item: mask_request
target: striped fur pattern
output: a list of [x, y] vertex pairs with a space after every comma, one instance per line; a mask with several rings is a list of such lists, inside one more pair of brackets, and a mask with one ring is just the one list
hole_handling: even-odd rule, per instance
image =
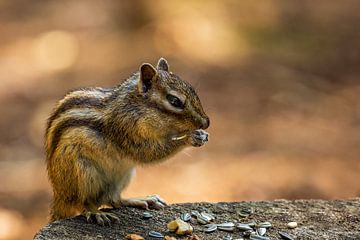
[[[192, 143], [188, 137], [178, 141], [171, 140], [175, 136], [187, 134], [197, 129], [208, 127], [209, 121], [201, 106], [200, 100], [191, 86], [174, 74], [169, 72], [167, 62], [161, 59], [156, 70], [149, 63], [146, 70], [142, 69], [121, 84], [111, 89], [95, 88], [86, 88], [70, 92], [59, 102], [48, 120], [45, 145], [47, 157], [47, 170], [53, 189], [54, 198], [51, 208], [51, 221], [73, 216], [88, 211], [96, 211], [102, 204], [115, 205], [121, 200], [120, 193], [128, 184], [134, 174], [135, 166], [162, 161]], [[179, 112], [173, 111], [164, 105], [166, 101], [166, 94], [172, 91], [185, 98], [185, 108]]]

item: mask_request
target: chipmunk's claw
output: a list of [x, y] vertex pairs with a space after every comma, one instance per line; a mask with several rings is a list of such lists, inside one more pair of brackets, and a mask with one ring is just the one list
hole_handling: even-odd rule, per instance
[[86, 218], [87, 222], [92, 223], [94, 222], [102, 226], [106, 226], [105, 225], [109, 226], [114, 222], [120, 222], [120, 220], [115, 214], [107, 212], [103, 212], [98, 210], [99, 211], [92, 212], [90, 211], [86, 212], [83, 214]]
[[208, 138], [209, 134], [205, 131], [201, 129], [197, 129], [199, 130], [195, 130], [191, 135], [191, 145], [195, 147], [199, 147], [205, 144], [208, 140]]

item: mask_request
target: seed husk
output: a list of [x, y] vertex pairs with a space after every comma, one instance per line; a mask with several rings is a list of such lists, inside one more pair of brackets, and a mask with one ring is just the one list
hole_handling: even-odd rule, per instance
[[203, 216], [204, 215], [199, 214], [197, 217], [197, 221], [201, 224], [208, 224], [210, 222], [208, 218]]
[[245, 207], [241, 208], [238, 212], [239, 216], [243, 217], [247, 217], [252, 214], [254, 213], [254, 209], [250, 207]]
[[257, 231], [258, 235], [262, 236], [265, 235], [266, 231], [266, 228], [258, 228]]
[[243, 236], [248, 237], [253, 233], [254, 233], [254, 231], [252, 228], [251, 230], [247, 230], [243, 232]]
[[253, 230], [252, 227], [251, 228], [248, 224], [238, 223], [236, 227], [242, 231], [247, 231], [251, 230], [252, 231]]
[[205, 233], [209, 233], [213, 232], [217, 230], [217, 225], [215, 224], [207, 224], [209, 225], [205, 225], [204, 233], [205, 231]]
[[164, 237], [160, 232], [154, 231], [150, 231], [148, 235], [150, 236], [148, 237], [159, 238], [163, 239]]
[[227, 223], [217, 224], [217, 228], [220, 230], [225, 231], [234, 231], [235, 225], [234, 223], [230, 222], [225, 222]]
[[183, 213], [180, 215], [180, 219], [186, 222], [187, 222], [191, 219], [191, 215], [188, 213]]
[[144, 219], [148, 219], [152, 218], [152, 214], [148, 212], [143, 212], [143, 217]]
[[209, 221], [211, 221], [215, 220], [215, 218], [212, 214], [204, 212], [203, 213], [202, 211], [200, 215], [205, 218]]
[[283, 239], [290, 240], [294, 240], [296, 239], [287, 233], [283, 232], [278, 232], [278, 233]]
[[244, 223], [250, 226], [251, 227], [255, 227], [256, 226], [256, 222], [254, 221], [250, 221], [252, 222]]
[[259, 223], [257, 226], [257, 227], [262, 228], [268, 228], [272, 227], [271, 223], [269, 222], [261, 222], [263, 223]]
[[250, 234], [250, 240], [270, 240], [270, 238], [262, 236], [257, 235], [254, 231], [253, 233]]
[[197, 217], [200, 215], [200, 212], [199, 212], [195, 210], [196, 211], [192, 211], [191, 214], [192, 216]]
[[298, 226], [297, 222], [290, 222], [287, 224], [288, 228], [292, 229], [297, 227]]
[[223, 240], [232, 240], [232, 236], [228, 235], [224, 237]]

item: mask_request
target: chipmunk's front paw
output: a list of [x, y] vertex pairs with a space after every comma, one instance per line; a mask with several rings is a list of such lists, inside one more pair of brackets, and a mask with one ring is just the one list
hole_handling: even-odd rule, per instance
[[191, 132], [190, 139], [190, 144], [195, 147], [199, 147], [205, 144], [208, 140], [209, 134], [205, 131], [201, 129], [197, 129], [199, 130], [195, 130], [192, 134]]
[[120, 205], [127, 206], [140, 208], [147, 209], [151, 208], [156, 209], [160, 209], [167, 205], [166, 203], [160, 196], [156, 195], [151, 195], [149, 196], [138, 198], [122, 199], [120, 203], [122, 204]]

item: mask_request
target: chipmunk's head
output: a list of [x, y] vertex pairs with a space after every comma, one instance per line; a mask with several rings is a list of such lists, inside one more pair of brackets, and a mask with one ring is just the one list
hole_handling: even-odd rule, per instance
[[140, 66], [140, 77], [138, 83], [138, 90], [148, 107], [148, 111], [152, 112], [156, 111], [156, 114], [149, 114], [157, 117], [151, 120], [155, 120], [153, 127], [164, 129], [164, 131], [170, 131], [164, 134], [176, 136], [189, 133], [194, 130], [199, 129], [207, 129], [209, 126], [209, 119], [202, 107], [199, 97], [191, 85], [173, 73], [169, 71], [169, 67], [168, 63], [164, 58], [160, 58], [156, 68], [151, 65], [152, 64], [145, 63]]

